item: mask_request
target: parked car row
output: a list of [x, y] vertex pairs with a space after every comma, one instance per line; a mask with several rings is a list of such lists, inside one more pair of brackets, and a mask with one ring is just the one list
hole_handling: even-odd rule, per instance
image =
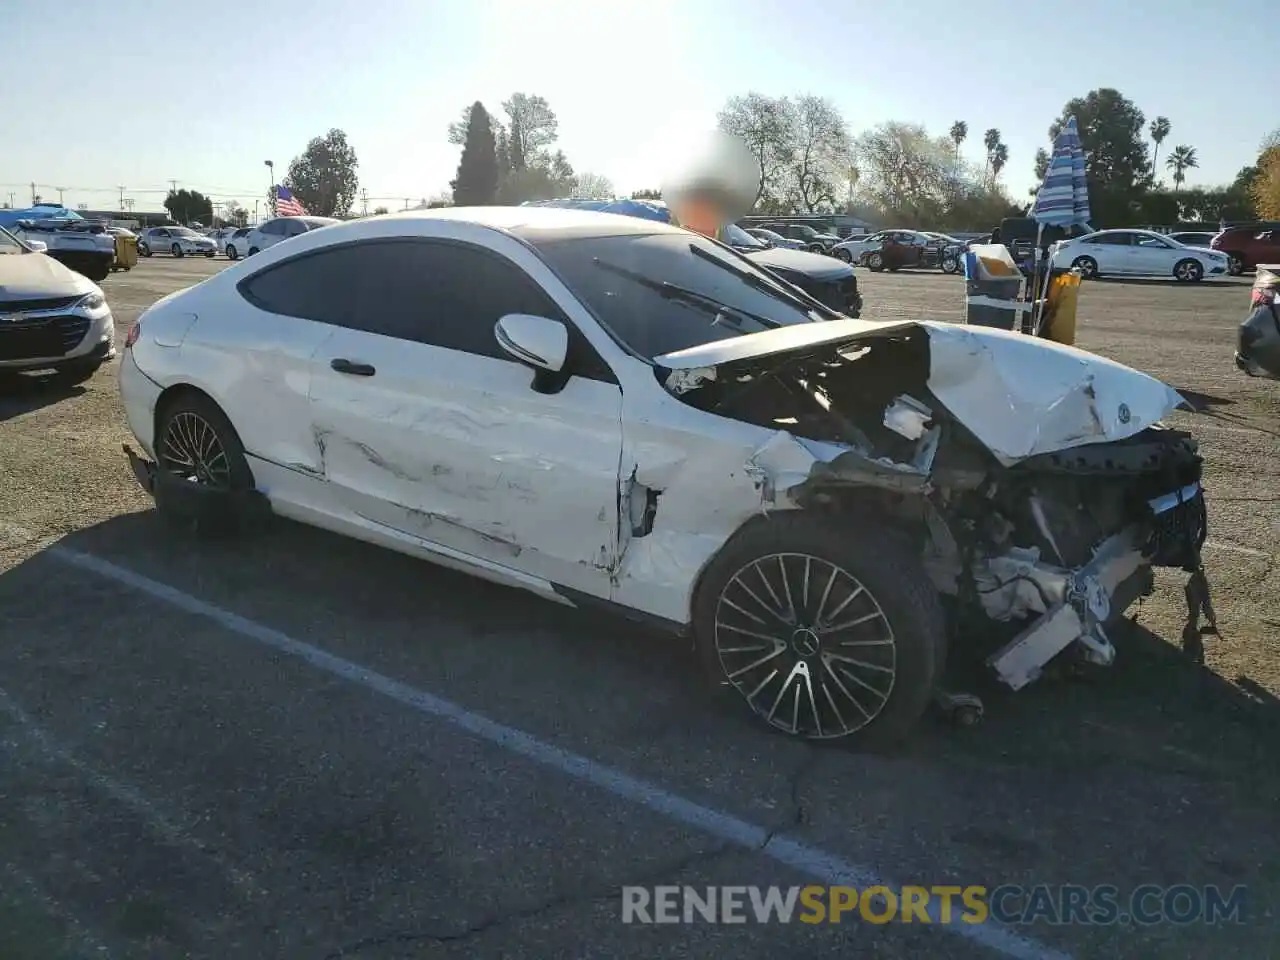
[[333, 218], [306, 216], [275, 217], [254, 228], [223, 228], [205, 235], [187, 227], [177, 226], [155, 227], [143, 230], [137, 242], [140, 256], [149, 257], [161, 252], [178, 258], [190, 255], [201, 255], [211, 258], [221, 253], [233, 260], [253, 255], [285, 239], [340, 222]]

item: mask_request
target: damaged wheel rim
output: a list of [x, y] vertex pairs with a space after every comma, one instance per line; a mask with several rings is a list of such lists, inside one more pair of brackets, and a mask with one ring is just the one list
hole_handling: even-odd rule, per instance
[[817, 739], [839, 738], [859, 731], [876, 719], [892, 695], [897, 672], [896, 643], [892, 626], [873, 594], [850, 572], [821, 558], [795, 553], [781, 553], [759, 558], [741, 568], [727, 583], [717, 602], [714, 644], [724, 676], [763, 720], [786, 733]]
[[229, 460], [215, 429], [196, 413], [185, 411], [174, 416], [167, 425], [161, 450], [160, 463], [167, 472], [188, 481], [208, 486], [229, 488], [231, 477]]

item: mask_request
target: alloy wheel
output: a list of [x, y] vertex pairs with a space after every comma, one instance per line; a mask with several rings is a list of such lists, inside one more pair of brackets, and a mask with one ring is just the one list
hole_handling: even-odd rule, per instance
[[756, 714], [778, 730], [815, 739], [842, 738], [867, 726], [880, 714], [892, 693], [897, 672], [896, 641], [891, 624], [873, 594], [850, 572], [826, 560], [805, 554], [779, 553], [759, 558], [742, 567], [727, 583], [717, 602], [714, 643], [725, 678], [746, 700]]
[[159, 457], [162, 467], [173, 475], [193, 483], [223, 489], [231, 488], [231, 465], [217, 431], [202, 417], [193, 411], [180, 411], [167, 422]]

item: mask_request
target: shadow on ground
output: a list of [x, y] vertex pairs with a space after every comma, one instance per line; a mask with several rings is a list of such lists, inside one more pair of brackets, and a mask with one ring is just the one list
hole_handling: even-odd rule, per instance
[[84, 393], [86, 389], [80, 385], [69, 385], [57, 375], [51, 372], [40, 374], [0, 374], [0, 422], [52, 405]]

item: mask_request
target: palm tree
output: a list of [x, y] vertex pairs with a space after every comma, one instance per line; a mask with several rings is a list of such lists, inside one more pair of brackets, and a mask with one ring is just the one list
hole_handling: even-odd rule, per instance
[[1167, 159], [1166, 166], [1172, 170], [1175, 189], [1179, 189], [1186, 178], [1185, 171], [1190, 168], [1198, 167], [1198, 161], [1195, 148], [1185, 145], [1177, 145]]
[[968, 131], [967, 122], [960, 120], [953, 122], [950, 128], [949, 136], [955, 147], [955, 170], [958, 175], [959, 167], [960, 149], [963, 142], [967, 137]]
[[992, 181], [993, 185], [998, 179], [1001, 171], [1008, 161], [1009, 155], [1008, 147], [1003, 142], [997, 143], [991, 154]]
[[1001, 136], [1000, 131], [996, 128], [989, 128], [984, 134], [984, 144], [986, 151], [986, 164], [984, 167], [984, 172], [989, 169], [993, 153], [995, 149], [1001, 142]]
[[1153, 178], [1155, 172], [1158, 168], [1158, 155], [1161, 144], [1171, 131], [1170, 121], [1166, 117], [1160, 116], [1152, 121], [1149, 131], [1154, 144], [1152, 164]]

